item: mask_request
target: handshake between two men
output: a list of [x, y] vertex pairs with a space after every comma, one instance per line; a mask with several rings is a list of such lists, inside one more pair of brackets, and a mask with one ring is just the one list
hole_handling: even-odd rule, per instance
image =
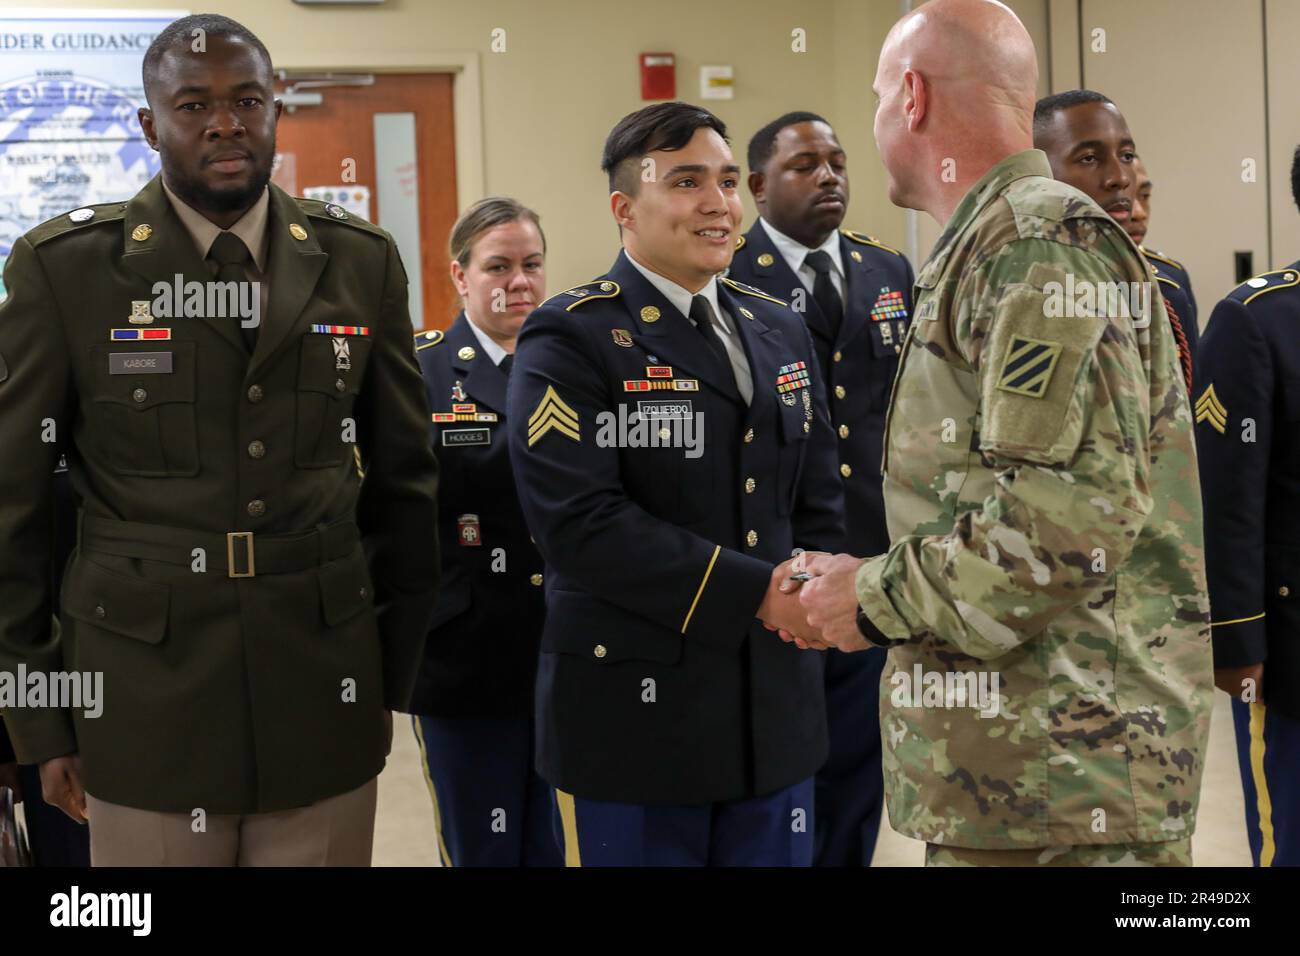
[[846, 554], [833, 555], [823, 552], [801, 552], [774, 568], [768, 590], [756, 616], [766, 627], [778, 633], [782, 640], [803, 649], [824, 650], [834, 648], [844, 652], [862, 651], [875, 646], [864, 637], [857, 624], [859, 605], [856, 587], [857, 574], [865, 559]]

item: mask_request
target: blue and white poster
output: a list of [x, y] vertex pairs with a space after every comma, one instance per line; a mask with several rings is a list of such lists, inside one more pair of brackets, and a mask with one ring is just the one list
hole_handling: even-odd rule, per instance
[[16, 240], [34, 225], [80, 206], [128, 199], [159, 171], [159, 157], [144, 141], [136, 110], [146, 105], [140, 76], [144, 54], [155, 36], [184, 11], [6, 10], [0, 12], [0, 269]]

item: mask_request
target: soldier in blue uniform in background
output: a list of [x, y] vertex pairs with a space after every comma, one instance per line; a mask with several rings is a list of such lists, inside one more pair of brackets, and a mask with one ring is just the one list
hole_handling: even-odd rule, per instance
[[[905, 256], [869, 237], [841, 229], [850, 195], [846, 156], [830, 124], [818, 114], [793, 111], [771, 122], [754, 134], [748, 146], [749, 184], [761, 217], [740, 240], [728, 275], [791, 302], [809, 327], [822, 372], [822, 393], [838, 438], [836, 472], [845, 493], [847, 540], [854, 553], [877, 554], [888, 550], [880, 469], [885, 412], [911, 310], [913, 273]], [[827, 650], [825, 680], [831, 753], [816, 778], [817, 835], [816, 865], [869, 866], [873, 854], [883, 805], [878, 694], [886, 650], [875, 649], [855, 655]]]
[[431, 622], [411, 707], [433, 802], [439, 852], [444, 866], [557, 866], [561, 861], [553, 826], [553, 792], [533, 769], [533, 687], [544, 612], [541, 557], [529, 536], [519, 505], [506, 439], [506, 392], [518, 330], [527, 316], [545, 297], [545, 239], [536, 213], [511, 198], [493, 197], [476, 202], [459, 218], [450, 236], [451, 276], [465, 306], [447, 331], [418, 333], [415, 344], [432, 414], [430, 433], [441, 468], [439, 511], [443, 584]]
[[[1204, 504], [1207, 572], [1210, 593], [1216, 684], [1231, 696], [1250, 847], [1256, 866], [1300, 865], [1300, 626], [1300, 508], [1300, 323], [1300, 266], [1298, 262], [1245, 281], [1214, 308], [1200, 345], [1197, 375], [1202, 390], [1195, 401], [1198, 454]], [[1293, 197], [1300, 206], [1300, 153], [1297, 149], [1291, 172]]]
[[[1054, 177], [1086, 193], [1133, 237], [1132, 220], [1139, 159], [1134, 139], [1121, 112], [1109, 98], [1092, 90], [1072, 90], [1042, 98], [1036, 104], [1033, 123], [1035, 147], [1047, 153]], [[1189, 280], [1180, 264], [1166, 256], [1141, 249], [1152, 275], [1158, 284], [1179, 351], [1179, 358], [1189, 395], [1195, 394], [1194, 360], [1197, 337], [1197, 312]]]
[[511, 452], [524, 512], [547, 564], [547, 615], [538, 667], [538, 770], [555, 786], [567, 864], [576, 865], [808, 865], [812, 858], [813, 776], [826, 757], [827, 743], [821, 660], [780, 641], [755, 619], [803, 631], [797, 594], [781, 594], [794, 547], [832, 551], [843, 538], [843, 504], [831, 431], [808, 330], [782, 300], [719, 276], [731, 262], [741, 216], [739, 177], [720, 119], [698, 107], [670, 101], [648, 107], [622, 119], [607, 138], [602, 164], [625, 247], [606, 276], [555, 296], [530, 316], [521, 333], [508, 403]]
[[1163, 296], [1181, 318], [1181, 327], [1187, 338], [1195, 372], [1195, 358], [1199, 342], [1199, 328], [1198, 311], [1189, 276], [1184, 266], [1160, 251], [1147, 249], [1144, 244], [1150, 224], [1153, 183], [1139, 155], [1133, 161], [1133, 203], [1131, 215], [1122, 225], [1143, 254], [1159, 284]]

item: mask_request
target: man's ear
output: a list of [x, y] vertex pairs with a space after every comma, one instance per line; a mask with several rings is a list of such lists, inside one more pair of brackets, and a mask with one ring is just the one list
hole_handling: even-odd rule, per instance
[[765, 202], [765, 177], [763, 173], [755, 171], [750, 173], [747, 178], [747, 184], [750, 192], [756, 204]]
[[903, 74], [904, 92], [904, 109], [907, 116], [907, 127], [910, 132], [916, 132], [926, 117], [928, 110], [928, 83], [919, 72], [908, 68]]
[[616, 190], [610, 194], [610, 206], [613, 216], [621, 229], [626, 227], [635, 229], [635, 216], [634, 211], [635, 199], [622, 191]]
[[281, 117], [283, 109], [283, 102], [279, 99], [274, 99], [274, 112], [277, 123]]
[[137, 112], [138, 119], [142, 129], [145, 140], [151, 148], [157, 150], [157, 139], [153, 116], [151, 110], [146, 107], [140, 107]]

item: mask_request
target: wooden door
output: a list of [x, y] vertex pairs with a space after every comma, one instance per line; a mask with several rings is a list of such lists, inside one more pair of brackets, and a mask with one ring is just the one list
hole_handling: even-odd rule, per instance
[[[371, 220], [383, 226], [377, 219], [378, 197], [373, 117], [377, 113], [411, 113], [415, 115], [420, 247], [417, 258], [407, 249], [400, 250], [406, 270], [421, 269], [424, 328], [446, 328], [460, 306], [448, 276], [447, 240], [458, 213], [456, 183], [452, 74], [441, 73], [375, 74], [373, 86], [326, 86], [313, 90], [323, 94], [324, 104], [283, 111], [277, 130], [277, 148], [280, 158], [274, 178], [278, 185], [297, 196], [307, 187], [345, 184], [344, 171], [348, 159], [355, 165], [355, 184], [371, 188]], [[282, 92], [284, 83], [277, 83], [277, 93]]]

